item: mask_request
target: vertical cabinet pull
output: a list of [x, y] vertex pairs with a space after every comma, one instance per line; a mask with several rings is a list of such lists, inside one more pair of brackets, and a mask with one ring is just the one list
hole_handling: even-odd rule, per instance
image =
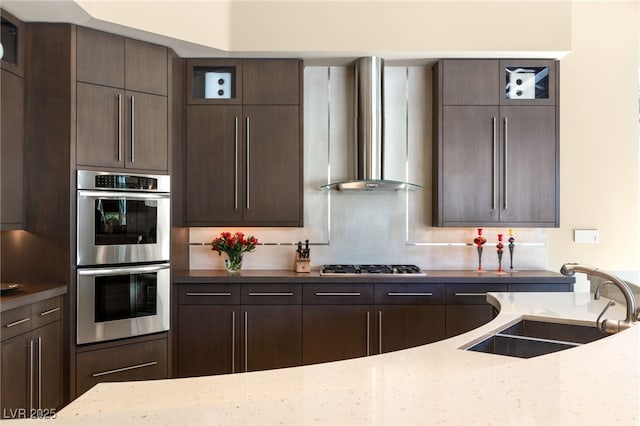
[[508, 207], [508, 119], [506, 116], [504, 119], [504, 142], [503, 165], [504, 169], [503, 174], [504, 182], [503, 193], [504, 201], [503, 208], [506, 210]]
[[122, 95], [118, 93], [117, 97], [118, 107], [118, 120], [117, 124], [118, 136], [118, 147], [117, 160], [119, 163], [122, 159]]
[[496, 117], [492, 117], [492, 175], [493, 179], [492, 186], [492, 198], [491, 209], [494, 210], [496, 209], [496, 198], [497, 176], [497, 169], [496, 164], [497, 158], [496, 159], [497, 148], [497, 130]]
[[246, 209], [249, 210], [250, 208], [250, 118], [246, 116]]
[[235, 119], [234, 142], [235, 152], [234, 156], [235, 160], [234, 185], [234, 209], [237, 210], [238, 208], [238, 158], [239, 154], [238, 145], [238, 123], [239, 119], [236, 115]]
[[34, 392], [33, 386], [34, 386], [34, 344], [33, 340], [29, 340], [29, 355], [30, 363], [29, 361], [30, 366], [29, 371], [29, 395], [30, 400], [29, 404], [29, 408], [32, 409], [34, 408], [34, 400], [33, 396]]
[[135, 97], [131, 95], [131, 151], [131, 163], [135, 163]]
[[231, 349], [231, 357], [232, 373], [235, 373], [235, 340], [236, 318], [236, 312], [232, 310], [232, 331], [231, 344], [232, 342]]
[[378, 329], [379, 333], [378, 334], [379, 348], [378, 353], [382, 355], [382, 311], [378, 311]]
[[366, 320], [366, 344], [367, 346], [366, 351], [366, 355], [369, 356], [370, 354], [370, 311], [367, 311]]
[[42, 339], [40, 335], [37, 339], [38, 351], [38, 389], [37, 387], [38, 395], [38, 409], [42, 409]]
[[248, 342], [248, 313], [246, 310], [244, 313], [244, 371], [247, 372], [248, 370], [248, 350], [247, 346]]

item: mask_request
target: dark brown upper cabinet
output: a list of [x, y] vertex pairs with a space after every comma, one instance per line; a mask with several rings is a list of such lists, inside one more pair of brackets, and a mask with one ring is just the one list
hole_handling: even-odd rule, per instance
[[107, 33], [79, 27], [77, 31], [77, 165], [84, 166], [133, 169], [163, 172], [168, 171], [168, 52], [167, 48]]
[[1, 193], [0, 230], [23, 229], [24, 170], [24, 83], [22, 78], [2, 68], [1, 75], [1, 148]]
[[559, 227], [559, 171], [557, 62], [549, 60], [442, 60], [434, 66], [434, 112], [433, 163], [434, 194], [432, 218], [434, 226], [490, 226]]
[[302, 116], [300, 78], [302, 63], [298, 60], [249, 60], [241, 61], [195, 60], [187, 62], [186, 163], [186, 225], [191, 226], [302, 226]]
[[9, 71], [21, 77], [24, 77], [24, 40], [25, 28], [23, 23], [12, 15], [4, 10], [0, 10], [0, 35], [2, 46], [4, 51], [1, 62], [1, 68]]

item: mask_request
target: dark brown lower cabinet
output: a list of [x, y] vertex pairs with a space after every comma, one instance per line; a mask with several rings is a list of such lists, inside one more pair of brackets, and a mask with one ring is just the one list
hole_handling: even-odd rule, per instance
[[127, 381], [159, 379], [168, 378], [168, 360], [167, 333], [160, 334], [102, 344], [85, 346], [78, 349], [76, 357], [76, 369], [77, 391], [78, 396], [100, 382]]
[[377, 338], [377, 353], [383, 353], [417, 346], [434, 342], [445, 338], [445, 305], [383, 305], [376, 307], [378, 337]]
[[475, 305], [446, 305], [446, 337], [450, 337], [458, 335], [474, 329], [489, 322], [495, 317], [493, 306], [487, 303]]
[[6, 312], [2, 314], [2, 332], [1, 355], [2, 360], [1, 393], [2, 418], [49, 417], [55, 415], [55, 410], [63, 404], [63, 338], [61, 317], [62, 313], [62, 297], [57, 297]]

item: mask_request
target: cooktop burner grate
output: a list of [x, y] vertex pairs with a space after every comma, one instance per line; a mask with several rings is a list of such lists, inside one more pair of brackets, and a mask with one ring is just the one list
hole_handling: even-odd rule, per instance
[[321, 275], [403, 275], [425, 275], [417, 265], [394, 265], [376, 264], [360, 265], [338, 264], [331, 264], [329, 265], [323, 265], [320, 272]]

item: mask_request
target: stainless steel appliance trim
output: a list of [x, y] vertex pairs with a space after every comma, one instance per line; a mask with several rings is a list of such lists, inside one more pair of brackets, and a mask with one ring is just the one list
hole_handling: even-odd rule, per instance
[[250, 291], [249, 296], [292, 296], [295, 294], [292, 292], [251, 292]]
[[31, 318], [25, 318], [21, 319], [5, 325], [6, 328], [10, 328], [26, 322], [31, 320]]
[[318, 296], [359, 296], [362, 294], [359, 292], [316, 292], [315, 295]]
[[147, 367], [156, 365], [159, 363], [156, 361], [150, 361], [152, 362], [148, 362], [131, 366], [100, 372], [91, 374], [94, 377], [98, 377], [106, 375], [113, 374], [125, 371]]
[[41, 316], [45, 316], [59, 311], [62, 309], [60, 307], [56, 307], [56, 308], [51, 309], [40, 313], [39, 315]]
[[[81, 344], [97, 342], [167, 331], [170, 327], [170, 264], [165, 262], [160, 264], [131, 266], [122, 266], [102, 268], [86, 268], [77, 270], [77, 316], [76, 343]], [[156, 314], [137, 318], [129, 318], [95, 323], [95, 276], [102, 276], [143, 273], [152, 273], [157, 272], [157, 309]]]
[[97, 197], [105, 199], [133, 199], [156, 200], [169, 199], [171, 195], [164, 193], [141, 192], [133, 193], [126, 193], [118, 191], [110, 191], [88, 190], [78, 190], [78, 196], [89, 197]]
[[131, 96], [130, 102], [131, 106], [131, 130], [130, 134], [131, 140], [131, 163], [135, 163], [135, 97]]
[[[95, 187], [95, 178], [98, 176], [132, 176], [156, 179], [157, 183], [157, 189], [145, 189], [144, 192], [162, 192], [169, 193], [171, 189], [171, 179], [169, 175], [146, 174], [142, 173], [116, 172], [85, 170], [77, 170], [77, 190], [101, 190]], [[139, 192], [140, 190], [136, 189], [118, 188], [117, 191], [128, 192]]]
[[433, 296], [433, 293], [427, 292], [414, 292], [410, 293], [406, 292], [388, 292], [387, 295], [390, 296]]
[[230, 296], [233, 294], [229, 292], [188, 292], [184, 294], [187, 296]]

